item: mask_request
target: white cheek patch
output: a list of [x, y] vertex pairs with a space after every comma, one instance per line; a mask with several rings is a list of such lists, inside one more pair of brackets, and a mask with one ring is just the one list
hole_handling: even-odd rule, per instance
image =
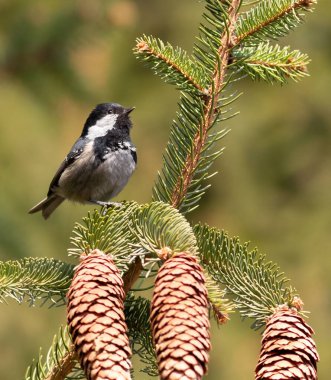
[[93, 125], [89, 128], [87, 136], [88, 139], [93, 140], [98, 137], [102, 137], [106, 135], [109, 130], [113, 129], [115, 124], [118, 117], [118, 115], [116, 114], [110, 114], [105, 116], [99, 120]]

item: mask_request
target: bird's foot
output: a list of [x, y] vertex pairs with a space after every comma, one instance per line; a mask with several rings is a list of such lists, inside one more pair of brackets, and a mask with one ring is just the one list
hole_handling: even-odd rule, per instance
[[106, 214], [108, 209], [110, 208], [114, 208], [121, 207], [122, 205], [122, 203], [116, 202], [109, 202], [94, 200], [89, 200], [89, 203], [94, 204], [95, 204], [102, 207], [103, 208], [102, 213], [104, 215]]
[[94, 204], [98, 205], [102, 207], [118, 207], [122, 206], [122, 204], [117, 202], [108, 202], [96, 200], [89, 200], [88, 202], [92, 204]]

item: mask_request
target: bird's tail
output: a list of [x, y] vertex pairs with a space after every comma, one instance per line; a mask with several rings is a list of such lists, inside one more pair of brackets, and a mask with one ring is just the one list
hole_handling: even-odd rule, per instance
[[55, 194], [52, 194], [47, 197], [40, 202], [31, 209], [29, 210], [29, 214], [35, 213], [41, 211], [44, 218], [45, 219], [47, 219], [52, 213], [65, 199], [62, 197]]

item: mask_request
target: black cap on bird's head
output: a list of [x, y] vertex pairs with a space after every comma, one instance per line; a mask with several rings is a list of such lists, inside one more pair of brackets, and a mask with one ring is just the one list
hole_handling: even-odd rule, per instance
[[83, 130], [81, 136], [83, 137], [87, 135], [91, 127], [100, 127], [100, 129], [105, 130], [108, 128], [111, 129], [118, 127], [119, 128], [124, 127], [129, 130], [132, 126], [131, 119], [130, 121], [129, 115], [134, 109], [134, 107], [130, 108], [126, 108], [119, 104], [115, 103], [101, 103], [96, 106], [92, 111], [85, 122]]

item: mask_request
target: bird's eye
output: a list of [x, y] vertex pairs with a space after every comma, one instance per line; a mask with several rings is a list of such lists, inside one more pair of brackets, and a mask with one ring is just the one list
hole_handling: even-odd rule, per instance
[[112, 114], [113, 112], [110, 108], [108, 111], [108, 114]]

